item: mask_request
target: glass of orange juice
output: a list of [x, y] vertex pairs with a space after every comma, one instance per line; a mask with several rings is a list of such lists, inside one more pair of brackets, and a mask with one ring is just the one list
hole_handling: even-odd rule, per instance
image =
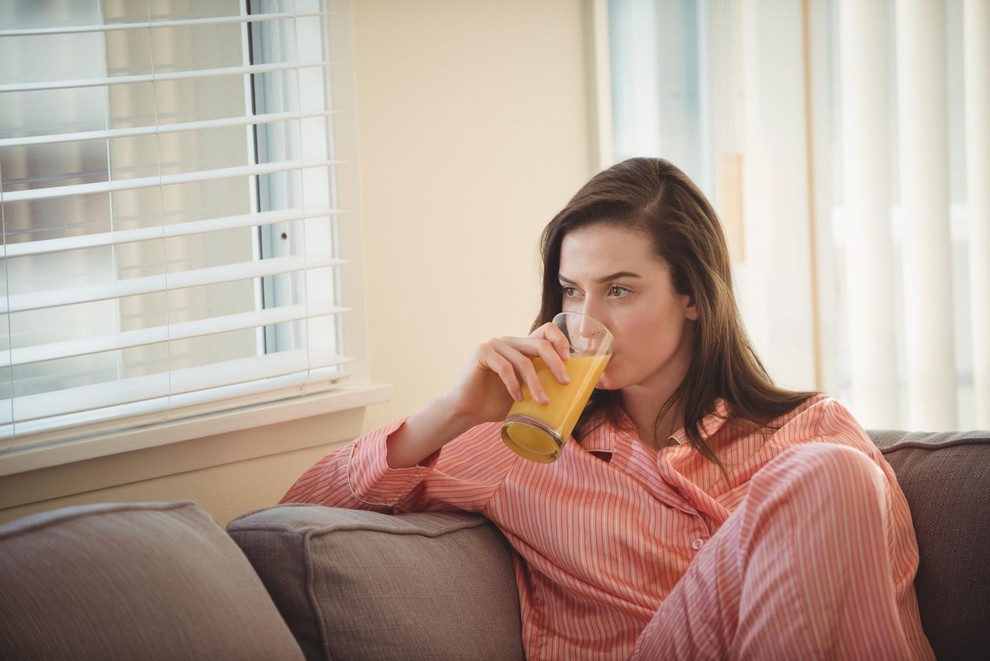
[[534, 400], [527, 387], [523, 386], [523, 400], [513, 404], [501, 429], [502, 440], [511, 449], [522, 457], [541, 463], [549, 463], [558, 459], [563, 444], [572, 434], [576, 424], [611, 356], [613, 336], [603, 324], [579, 312], [561, 312], [554, 317], [553, 322], [567, 337], [570, 345], [570, 356], [563, 362], [571, 379], [567, 385], [560, 384], [540, 358], [532, 358], [538, 377], [550, 401], [544, 405]]

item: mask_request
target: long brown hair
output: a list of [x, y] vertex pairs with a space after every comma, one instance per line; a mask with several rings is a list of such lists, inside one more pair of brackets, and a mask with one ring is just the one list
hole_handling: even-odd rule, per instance
[[[687, 438], [702, 455], [720, 465], [715, 449], [706, 445], [700, 430], [703, 417], [714, 412], [717, 399], [725, 399], [731, 420], [757, 429], [792, 410], [813, 393], [788, 391], [774, 385], [746, 335], [733, 293], [729, 253], [719, 219], [703, 193], [680, 169], [664, 159], [632, 158], [604, 170], [587, 182], [545, 228], [542, 237], [543, 284], [541, 308], [533, 329], [551, 320], [562, 308], [562, 292], [559, 280], [561, 244], [568, 232], [594, 225], [614, 225], [641, 231], [653, 244], [655, 254], [669, 266], [676, 293], [690, 296], [698, 311], [688, 375], [658, 412], [655, 427], [674, 406], [681, 406]], [[614, 423], [622, 417], [621, 391], [596, 390], [578, 422], [576, 434], [583, 435], [598, 413]]]

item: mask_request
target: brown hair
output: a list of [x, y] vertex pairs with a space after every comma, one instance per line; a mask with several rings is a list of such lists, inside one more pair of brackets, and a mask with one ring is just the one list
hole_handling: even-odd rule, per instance
[[[704, 442], [700, 430], [703, 417], [714, 412], [717, 398], [726, 400], [731, 421], [759, 429], [788, 412], [814, 393], [788, 391], [774, 385], [746, 335], [733, 293], [728, 250], [718, 217], [702, 192], [680, 169], [664, 159], [632, 158], [608, 168], [588, 181], [546, 227], [542, 236], [543, 283], [541, 308], [533, 329], [551, 320], [562, 308], [562, 291], [558, 280], [562, 239], [571, 231], [593, 225], [616, 225], [641, 231], [653, 243], [654, 253], [670, 267], [676, 293], [691, 296], [698, 313], [687, 376], [660, 410], [655, 423], [657, 427], [669, 409], [679, 405], [683, 410], [685, 429], [691, 444], [707, 458], [722, 466], [714, 450]], [[584, 435], [588, 423], [600, 412], [614, 423], [621, 418], [621, 391], [596, 390], [577, 425], [577, 434]]]

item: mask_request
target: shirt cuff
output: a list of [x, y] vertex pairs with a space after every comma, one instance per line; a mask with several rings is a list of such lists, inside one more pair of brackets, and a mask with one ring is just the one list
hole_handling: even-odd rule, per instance
[[379, 506], [393, 507], [409, 494], [428, 474], [439, 453], [434, 453], [419, 465], [406, 468], [389, 468], [386, 459], [386, 442], [389, 436], [399, 430], [405, 423], [405, 418], [376, 429], [352, 444], [347, 462], [346, 474], [348, 485], [354, 497], [364, 503]]

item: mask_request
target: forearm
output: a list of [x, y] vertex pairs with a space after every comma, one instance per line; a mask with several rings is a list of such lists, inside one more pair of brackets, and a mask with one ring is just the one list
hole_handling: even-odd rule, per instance
[[[433, 509], [456, 509], [479, 512], [501, 483], [517, 456], [505, 449], [499, 440], [499, 424], [481, 425], [442, 413], [442, 404], [429, 404], [416, 416], [381, 427], [343, 448], [321, 459], [303, 474], [288, 491], [281, 502], [309, 503], [356, 509], [372, 509], [385, 512]], [[396, 456], [410, 464], [404, 467], [389, 465], [389, 447], [395, 439]], [[455, 435], [459, 438], [445, 455], [431, 462], [431, 456]], [[411, 424], [408, 437], [400, 435]], [[463, 478], [465, 471], [471, 475]], [[466, 426], [466, 433], [459, 433]]]
[[389, 467], [394, 469], [411, 467], [421, 464], [447, 443], [467, 431], [478, 422], [464, 416], [455, 414], [444, 398], [438, 398], [430, 402], [421, 410], [408, 418], [400, 429], [390, 435], [386, 442], [386, 460]]

